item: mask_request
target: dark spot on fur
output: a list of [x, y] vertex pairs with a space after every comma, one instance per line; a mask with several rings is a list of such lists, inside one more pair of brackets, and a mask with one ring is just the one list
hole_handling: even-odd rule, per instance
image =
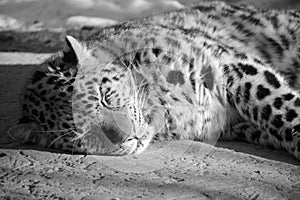
[[167, 81], [168, 82], [175, 85], [178, 83], [181, 85], [183, 85], [185, 82], [183, 73], [180, 71], [170, 71], [168, 74], [166, 79]]
[[60, 92], [59, 95], [61, 97], [66, 97], [67, 96], [65, 92]]
[[264, 75], [266, 79], [266, 80], [269, 84], [275, 88], [279, 89], [278, 88], [282, 85], [280, 83], [274, 74], [268, 71], [264, 71]]
[[256, 130], [252, 132], [250, 137], [252, 141], [259, 139], [262, 133], [260, 130]]
[[33, 109], [32, 112], [33, 115], [36, 116], [38, 115], [38, 111], [35, 109]]
[[223, 71], [225, 75], [229, 74], [229, 69], [228, 65], [224, 65], [223, 70]]
[[234, 26], [235, 26], [238, 31], [242, 33], [247, 37], [249, 37], [253, 36], [253, 32], [250, 31], [245, 28], [244, 24], [236, 21], [235, 21], [231, 24]]
[[280, 35], [281, 41], [283, 46], [287, 49], [289, 48], [290, 44], [289, 40], [287, 39], [285, 35]]
[[251, 65], [239, 63], [238, 65], [241, 70], [248, 75], [252, 75], [253, 76], [257, 74], [258, 73], [256, 68]]
[[56, 100], [56, 96], [52, 96], [48, 99], [51, 101], [55, 101]]
[[56, 119], [56, 115], [52, 114], [51, 113], [50, 118], [55, 121]]
[[249, 58], [243, 53], [236, 53], [235, 56], [243, 60], [245, 60]]
[[271, 93], [269, 89], [264, 87], [264, 86], [260, 84], [261, 85], [258, 85], [257, 89], [257, 93], [256, 93], [258, 100], [261, 100], [270, 95]]
[[84, 84], [87, 85], [92, 85], [94, 83], [92, 81], [88, 81]]
[[58, 77], [52, 76], [48, 78], [46, 82], [48, 84], [54, 84], [56, 82], [57, 78]]
[[85, 93], [81, 93], [76, 95], [76, 99], [80, 99], [84, 97], [86, 94]]
[[232, 65], [233, 69], [236, 73], [237, 75], [240, 79], [243, 78], [243, 75], [235, 65]]
[[298, 132], [300, 132], [300, 124], [299, 124], [295, 126], [294, 127], [293, 129]]
[[195, 72], [192, 72], [190, 75], [189, 79], [192, 86], [194, 93], [195, 91], [195, 85], [196, 83], [195, 79], [194, 75], [195, 77]]
[[233, 85], [234, 81], [233, 77], [231, 76], [229, 76], [227, 80], [227, 86], [230, 87]]
[[122, 64], [127, 67], [130, 66], [130, 63], [128, 59], [122, 59]]
[[245, 130], [249, 129], [251, 127], [247, 124], [242, 124], [239, 128], [239, 129], [244, 131]]
[[199, 5], [201, 6], [197, 6], [193, 8], [196, 9], [200, 11], [201, 12], [205, 12], [214, 11], [215, 9], [215, 8], [211, 6], [207, 7], [208, 6], [203, 6]]
[[44, 112], [42, 111], [40, 112], [39, 121], [43, 123], [45, 122]]
[[165, 54], [162, 58], [162, 62], [165, 64], [169, 64], [172, 60], [172, 58], [170, 56], [166, 55]]
[[268, 121], [272, 113], [272, 109], [270, 105], [267, 105], [262, 108], [261, 118], [265, 120], [266, 121]]
[[252, 86], [253, 85], [249, 82], [247, 82], [245, 83], [244, 94], [244, 102], [247, 103], [250, 99], [250, 90]]
[[213, 90], [214, 84], [214, 75], [212, 69], [212, 67], [210, 66], [206, 66], [208, 67], [204, 67], [202, 68], [200, 73], [201, 73], [204, 84], [205, 87], [211, 90]]
[[293, 140], [292, 131], [292, 129], [288, 128], [285, 130], [285, 140], [289, 142]]
[[286, 120], [289, 122], [293, 121], [298, 115], [295, 111], [296, 110], [290, 109], [289, 109], [286, 114]]
[[255, 57], [254, 62], [258, 63], [256, 64], [261, 64], [262, 66], [263, 62], [262, 61], [256, 58]]
[[111, 82], [108, 78], [104, 77], [101, 82], [104, 84], [107, 82]]
[[266, 50], [264, 45], [260, 46], [258, 49], [260, 52], [266, 63], [270, 63], [272, 58], [272, 57], [267, 50]]
[[70, 94], [73, 90], [73, 86], [71, 85], [67, 87], [67, 92], [70, 92]]
[[134, 57], [133, 62], [135, 66], [140, 65], [142, 61], [141, 60], [141, 52], [136, 52], [135, 56]]
[[275, 137], [276, 137], [277, 140], [282, 141], [283, 139], [278, 133], [278, 131], [272, 128], [269, 128], [269, 133]]
[[251, 117], [250, 114], [249, 110], [245, 108], [242, 108], [242, 113], [246, 116], [250, 118]]
[[63, 121], [62, 126], [63, 128], [67, 129], [71, 128], [71, 127], [68, 123], [64, 122]]
[[226, 95], [227, 101], [229, 105], [234, 106], [235, 106], [234, 101], [232, 97], [233, 96], [229, 94], [231, 93], [227, 92]]
[[272, 125], [277, 128], [281, 128], [284, 124], [284, 122], [282, 120], [282, 115], [275, 115], [272, 121], [271, 122]]
[[46, 103], [45, 106], [46, 110], [50, 110], [50, 106], [51, 107], [49, 103]]
[[160, 48], [153, 48], [152, 51], [155, 56], [158, 57], [162, 51]]
[[237, 105], [238, 104], [240, 103], [241, 87], [242, 86], [238, 86], [236, 92], [236, 98], [235, 100]]
[[119, 79], [118, 77], [114, 76], [112, 79], [116, 81], [120, 80]]
[[28, 105], [24, 104], [23, 103], [22, 108], [24, 111], [28, 111]]
[[295, 95], [291, 93], [287, 93], [287, 94], [282, 95], [283, 99], [287, 101], [289, 101], [294, 98]]
[[300, 68], [300, 64], [299, 64], [298, 60], [294, 59], [292, 65], [294, 69], [299, 69]]
[[38, 100], [36, 101], [35, 102], [35, 106], [40, 106], [40, 101]]
[[159, 98], [160, 104], [163, 106], [167, 105], [167, 103], [163, 98]]
[[277, 110], [278, 108], [278, 110], [282, 107], [283, 103], [282, 99], [280, 97], [276, 97], [273, 103], [273, 105]]
[[93, 105], [92, 104], [88, 104], [84, 107], [87, 109], [89, 109], [93, 107]]
[[257, 121], [258, 119], [258, 107], [254, 107], [253, 110], [253, 120]]
[[64, 72], [64, 76], [67, 77], [71, 77], [72, 74], [68, 71], [66, 72]]
[[177, 97], [171, 94], [170, 98], [171, 97], [174, 101], [180, 101]]
[[268, 42], [270, 43], [268, 44], [271, 44], [280, 58], [284, 57], [283, 56], [284, 49], [282, 47], [277, 41], [272, 38], [268, 37], [266, 37]]
[[272, 23], [272, 24], [275, 28], [276, 30], [279, 26], [279, 24], [277, 16], [272, 16], [271, 18], [270, 16], [268, 20]]
[[99, 100], [98, 99], [98, 98], [94, 96], [90, 96], [89, 95], [88, 100], [95, 101]]
[[[189, 61], [189, 71], [192, 71], [194, 68], [194, 58], [191, 58]], [[187, 58], [186, 57], [186, 59], [187, 59]]]
[[247, 16], [242, 15], [245, 17], [244, 19], [257, 26], [259, 26], [263, 27], [264, 26], [263, 23], [261, 23], [260, 19], [254, 17], [250, 15], [250, 16], [245, 15]]
[[243, 141], [246, 137], [245, 133], [243, 131], [239, 131], [236, 133], [237, 139], [238, 140], [239, 140]]
[[45, 96], [47, 94], [47, 90], [42, 90], [40, 93], [40, 95]]
[[299, 107], [300, 105], [300, 98], [296, 98], [295, 103], [294, 101], [294, 106]]
[[69, 80], [69, 84], [70, 84], [74, 83], [76, 79], [74, 78], [73, 78]]

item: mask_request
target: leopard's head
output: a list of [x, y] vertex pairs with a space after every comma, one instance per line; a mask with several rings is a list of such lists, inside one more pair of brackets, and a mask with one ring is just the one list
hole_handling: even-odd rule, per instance
[[88, 48], [70, 36], [66, 36], [66, 47], [63, 53], [77, 62], [78, 70], [74, 84], [72, 99], [73, 116], [79, 139], [84, 142], [88, 150], [92, 153], [106, 152], [116, 155], [122, 155], [142, 152], [148, 145], [154, 133], [154, 129], [146, 121], [143, 112], [143, 108], [146, 97], [138, 87], [136, 79], [129, 68], [117, 59], [110, 57], [101, 51], [101, 47], [93, 48]]

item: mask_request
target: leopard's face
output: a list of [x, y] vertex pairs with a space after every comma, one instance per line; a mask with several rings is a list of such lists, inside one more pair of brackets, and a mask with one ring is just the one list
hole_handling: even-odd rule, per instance
[[[108, 62], [104, 63], [88, 52], [76, 52], [79, 64], [76, 79], [73, 85], [72, 104], [74, 122], [79, 136], [82, 140], [89, 140], [90, 132], [93, 132], [93, 140], [96, 135], [102, 144], [104, 135], [115, 148], [116, 146], [115, 154], [124, 154], [139, 153], [141, 146], [140, 141], [144, 141], [148, 137], [152, 137], [154, 130], [146, 121], [143, 113], [145, 100], [145, 96], [136, 82], [135, 78], [130, 70], [121, 63]], [[97, 151], [94, 146], [89, 148], [89, 142], [86, 142], [87, 149], [91, 151]]]

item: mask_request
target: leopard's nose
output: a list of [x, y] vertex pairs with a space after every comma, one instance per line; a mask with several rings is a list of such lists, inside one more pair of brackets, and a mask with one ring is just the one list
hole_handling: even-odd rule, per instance
[[131, 121], [127, 115], [123, 113], [112, 111], [104, 111], [100, 114], [102, 114], [103, 118], [101, 121], [100, 126], [103, 132], [108, 139], [114, 144], [120, 144], [124, 142], [128, 137], [132, 136], [133, 132], [133, 125]]

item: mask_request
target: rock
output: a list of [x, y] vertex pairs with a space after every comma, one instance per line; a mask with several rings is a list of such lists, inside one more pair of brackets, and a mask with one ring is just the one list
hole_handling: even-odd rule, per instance
[[116, 21], [111, 19], [95, 17], [79, 16], [72, 16], [66, 20], [66, 25], [69, 27], [75, 27], [80, 28], [85, 26], [102, 27], [103, 27], [115, 24], [118, 22]]
[[185, 7], [185, 6], [180, 3], [180, 2], [172, 0], [165, 0], [167, 1], [162, 1], [161, 4], [166, 7], [170, 9], [181, 9]]
[[21, 22], [14, 18], [4, 15], [0, 15], [0, 31], [11, 30], [21, 29], [21, 28], [25, 26], [24, 23]]

